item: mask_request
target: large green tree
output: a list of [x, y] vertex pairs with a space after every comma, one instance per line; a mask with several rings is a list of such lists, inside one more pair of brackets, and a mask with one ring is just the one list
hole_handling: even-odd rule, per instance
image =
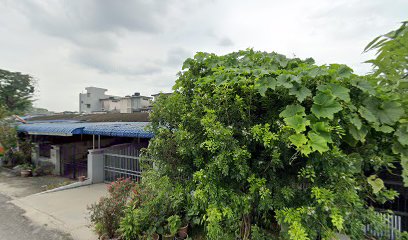
[[397, 196], [395, 191], [387, 189], [378, 173], [386, 171], [392, 172], [408, 154], [407, 116], [402, 103], [401, 95], [395, 94], [395, 88], [383, 88], [375, 75], [357, 76], [348, 66], [336, 64], [318, 66], [310, 59], [288, 58], [280, 54], [254, 51], [250, 49], [221, 56], [205, 53], [197, 53], [194, 58], [186, 60], [174, 87], [174, 94], [157, 100], [151, 115], [152, 128], [156, 136], [151, 142], [149, 148], [157, 170], [183, 186], [190, 186], [185, 194], [192, 197], [187, 212], [195, 221], [196, 227], [204, 229], [208, 239], [269, 239], [273, 237], [288, 237], [292, 239], [315, 239], [319, 237], [330, 239], [338, 232], [347, 234], [354, 239], [362, 239], [364, 235], [363, 227], [367, 224], [380, 228], [382, 222], [371, 206], [370, 202], [384, 202]]
[[34, 92], [34, 79], [29, 75], [18, 72], [12, 72], [5, 70], [0, 69], [0, 114], [2, 113], [4, 116], [7, 111], [10, 114], [19, 114], [23, 112], [31, 106], [33, 96]]

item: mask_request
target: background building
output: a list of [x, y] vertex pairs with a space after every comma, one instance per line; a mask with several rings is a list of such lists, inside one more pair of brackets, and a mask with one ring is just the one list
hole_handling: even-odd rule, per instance
[[103, 88], [91, 87], [86, 87], [86, 93], [80, 93], [79, 98], [79, 112], [88, 114], [93, 113], [128, 113], [139, 112], [144, 111], [150, 108], [151, 104], [152, 97], [142, 96], [137, 92], [130, 96], [121, 97], [117, 96], [111, 96], [104, 93], [108, 90]]

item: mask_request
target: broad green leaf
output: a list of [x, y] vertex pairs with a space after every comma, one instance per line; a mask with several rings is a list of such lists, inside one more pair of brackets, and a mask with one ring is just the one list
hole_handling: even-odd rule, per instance
[[348, 127], [349, 132], [354, 139], [358, 141], [365, 142], [365, 138], [368, 132], [367, 128], [364, 126], [363, 126], [359, 129], [358, 129], [353, 125], [349, 125], [349, 129]]
[[297, 114], [298, 115], [305, 116], [305, 108], [303, 106], [299, 105], [288, 105], [279, 115], [280, 117], [285, 118], [293, 116]]
[[345, 79], [343, 78], [348, 78], [352, 76], [352, 74], [353, 70], [345, 65], [341, 65], [338, 70], [338, 73], [339, 77]]
[[392, 125], [394, 124], [403, 116], [404, 112], [403, 108], [402, 108], [400, 103], [392, 101], [390, 101], [382, 102], [378, 100], [373, 98], [370, 98], [365, 101], [366, 109], [370, 111], [375, 118], [379, 120], [382, 124]]
[[311, 132], [309, 132], [308, 137], [309, 137], [309, 141], [308, 144], [312, 149], [313, 151], [317, 151], [321, 153], [322, 153], [329, 150], [329, 148], [327, 144], [326, 138], [323, 137], [315, 133]]
[[398, 140], [402, 146], [403, 145], [408, 146], [408, 125], [406, 124], [400, 126], [395, 133], [396, 137], [397, 135]]
[[277, 85], [289, 89], [293, 87], [293, 84], [288, 80], [290, 80], [289, 76], [285, 74], [283, 74], [279, 75], [276, 79], [277, 79]]
[[391, 127], [387, 125], [383, 125], [379, 126], [378, 125], [374, 125], [374, 129], [377, 131], [386, 133], [390, 133], [394, 131], [394, 128]]
[[349, 118], [351, 124], [352, 124], [357, 128], [355, 129], [360, 130], [362, 126], [362, 122], [360, 118], [356, 115], [353, 115], [353, 116]]
[[328, 143], [332, 143], [333, 142], [331, 138], [331, 130], [330, 125], [326, 122], [317, 122], [313, 124], [312, 123], [311, 127], [314, 132], [321, 136], [325, 138], [325, 139]]
[[393, 153], [396, 154], [403, 156], [404, 156], [408, 157], [408, 148], [400, 143], [399, 141], [395, 141], [392, 146], [392, 148], [391, 148]]
[[267, 76], [269, 77], [264, 77], [259, 80], [255, 85], [255, 87], [261, 95], [261, 96], [265, 96], [266, 91], [269, 89], [275, 90], [275, 89], [277, 82], [273, 77]]
[[358, 88], [364, 92], [368, 93], [372, 95], [375, 95], [376, 92], [373, 86], [367, 81], [363, 79], [360, 79], [352, 81], [353, 86], [357, 87]]
[[320, 67], [315, 67], [317, 68], [314, 68], [309, 71], [308, 70], [308, 75], [313, 78], [317, 77], [318, 76], [326, 75], [327, 73], [328, 72]]
[[307, 143], [307, 139], [305, 135], [303, 134], [294, 134], [289, 137], [289, 139], [293, 145], [294, 143], [294, 145], [299, 148], [303, 145]]
[[400, 103], [396, 102], [384, 102], [380, 107], [380, 111], [378, 113], [378, 117], [379, 119], [383, 124], [387, 124], [392, 125], [395, 123], [403, 116], [404, 112], [403, 108], [402, 108]]
[[350, 90], [348, 88], [335, 84], [329, 84], [327, 85], [320, 85], [317, 89], [322, 92], [327, 91], [325, 90], [330, 90], [332, 95], [346, 102], [350, 102], [350, 98], [349, 94]]
[[342, 110], [341, 104], [336, 101], [334, 96], [329, 95], [325, 93], [320, 92], [313, 98], [314, 100], [313, 106], [312, 106], [311, 110], [314, 115], [319, 118], [326, 118], [333, 119], [333, 115], [338, 112]]
[[288, 127], [289, 127], [295, 130], [297, 132], [295, 133], [300, 133], [306, 130], [306, 126], [310, 125], [310, 121], [305, 118], [301, 115], [297, 114], [297, 115], [290, 117], [284, 118], [284, 120]]
[[289, 90], [289, 94], [292, 95], [296, 96], [299, 102], [303, 102], [307, 97], [312, 95], [311, 91], [306, 87], [304, 86], [294, 86]]
[[369, 122], [373, 123], [377, 123], [378, 125], [378, 121], [377, 119], [371, 111], [370, 111], [366, 108], [362, 106], [361, 106], [358, 111], [360, 114], [360, 116]]
[[307, 156], [311, 153], [313, 152], [313, 151], [308, 143], [307, 145], [303, 145], [300, 147], [300, 151], [303, 155]]
[[384, 184], [383, 180], [375, 175], [372, 175], [367, 178], [367, 181], [371, 186], [373, 190], [373, 193], [376, 194], [378, 193], [385, 187]]

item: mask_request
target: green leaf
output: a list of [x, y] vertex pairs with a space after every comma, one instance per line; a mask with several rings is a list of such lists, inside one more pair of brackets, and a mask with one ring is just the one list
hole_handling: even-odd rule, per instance
[[365, 142], [365, 138], [368, 132], [367, 128], [364, 126], [363, 126], [359, 129], [357, 129], [354, 125], [350, 125], [348, 129], [349, 131], [349, 132], [354, 139], [358, 141]]
[[319, 92], [313, 99], [315, 100], [311, 109], [311, 110], [314, 115], [319, 118], [326, 118], [333, 119], [334, 114], [342, 110], [341, 104], [336, 101], [334, 96]]
[[289, 137], [289, 139], [293, 145], [294, 143], [294, 145], [299, 148], [303, 145], [307, 143], [307, 139], [305, 135], [303, 134], [294, 134]]
[[293, 87], [293, 84], [288, 80], [290, 80], [289, 76], [285, 74], [283, 74], [279, 75], [276, 79], [277, 79], [277, 85], [289, 89]]
[[396, 102], [383, 102], [385, 103], [381, 104], [380, 109], [378, 112], [378, 117], [380, 121], [384, 124], [387, 124], [392, 125], [395, 123], [403, 116], [404, 112], [403, 108], [402, 108], [400, 103]]
[[290, 117], [284, 118], [285, 123], [286, 121], [287, 126], [295, 130], [297, 132], [295, 133], [300, 133], [306, 130], [306, 126], [310, 125], [310, 121], [305, 118], [301, 115], [297, 114], [297, 115]]
[[320, 85], [317, 89], [322, 92], [325, 92], [326, 90], [330, 90], [331, 94], [336, 97], [346, 102], [350, 102], [350, 98], [349, 94], [350, 90], [348, 88], [335, 84], [329, 84], [327, 85]]
[[308, 145], [310, 146], [313, 151], [317, 151], [321, 153], [322, 153], [329, 150], [329, 147], [328, 147], [326, 138], [323, 137], [315, 133], [311, 132], [309, 132], [308, 136], [310, 141], [309, 141]]
[[352, 76], [352, 74], [353, 70], [345, 65], [341, 65], [338, 70], [338, 75], [339, 77], [345, 79], [343, 78], [348, 78]]
[[255, 87], [261, 95], [261, 96], [265, 96], [266, 91], [269, 89], [275, 90], [276, 84], [277, 86], [277, 81], [273, 77], [267, 76], [269, 77], [264, 77], [259, 80], [255, 85]]
[[360, 130], [362, 126], [362, 122], [360, 118], [356, 115], [352, 115], [354, 116], [349, 119], [351, 124], [352, 124], [357, 128], [355, 129]]
[[317, 122], [313, 124], [312, 125], [311, 127], [313, 131], [319, 135], [325, 138], [328, 143], [332, 143], [333, 142], [331, 138], [331, 129], [330, 125], [326, 122]]
[[317, 68], [314, 68], [309, 71], [308, 70], [308, 75], [312, 78], [316, 78], [317, 76], [321, 76], [327, 74], [327, 71], [319, 67], [315, 67]]
[[285, 118], [290, 117], [295, 115], [299, 115], [303, 116], [307, 115], [305, 113], [305, 108], [303, 106], [299, 105], [288, 105], [279, 115], [280, 117]]
[[406, 124], [399, 126], [399, 127], [395, 133], [395, 136], [397, 136], [398, 140], [399, 141], [401, 145], [407, 146], [408, 144], [408, 125]]
[[373, 190], [373, 193], [376, 194], [380, 192], [385, 186], [384, 187], [384, 183], [382, 179], [377, 177], [376, 175], [372, 175], [367, 178], [367, 181], [371, 186]]
[[362, 106], [361, 106], [358, 111], [360, 114], [360, 116], [369, 122], [373, 123], [377, 123], [378, 125], [378, 121], [377, 119], [371, 111], [370, 111], [366, 108]]
[[377, 131], [385, 133], [390, 133], [394, 131], [394, 128], [391, 127], [387, 125], [383, 125], [379, 126], [378, 125], [374, 125], [374, 129]]
[[289, 94], [292, 95], [296, 96], [299, 102], [303, 102], [307, 97], [312, 95], [312, 93], [307, 87], [303, 86], [294, 86], [289, 90]]
[[374, 88], [371, 84], [371, 83], [366, 80], [362, 79], [360, 79], [352, 81], [352, 85], [358, 88], [364, 92], [368, 93], [372, 95], [375, 95], [376, 92]]
[[364, 48], [364, 52], [366, 52], [371, 49], [371, 46], [376, 42], [378, 42], [376, 41], [382, 37], [382, 36], [382, 35], [375, 38]]
[[404, 112], [403, 108], [402, 108], [400, 103], [393, 101], [388, 101], [382, 102], [374, 98], [369, 98], [365, 100], [366, 109], [370, 111], [372, 114], [377, 120], [373, 121], [376, 123], [380, 122], [383, 124], [392, 125], [394, 124], [403, 116]]

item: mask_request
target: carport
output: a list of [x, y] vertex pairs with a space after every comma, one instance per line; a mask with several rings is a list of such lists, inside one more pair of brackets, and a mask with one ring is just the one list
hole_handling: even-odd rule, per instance
[[[103, 180], [107, 179], [106, 175], [110, 174], [112, 179], [117, 176], [132, 177], [125, 174], [128, 173], [134, 174], [136, 170], [141, 171], [134, 166], [138, 166], [138, 150], [143, 147], [147, 147], [149, 139], [154, 135], [145, 128], [150, 124], [147, 122], [96, 122], [91, 123], [87, 122], [70, 122], [46, 122], [23, 124], [18, 126], [18, 130], [20, 134], [31, 139], [34, 144], [32, 158], [36, 164], [52, 163], [55, 168], [55, 174], [62, 175], [72, 178], [76, 178], [79, 176], [87, 176], [90, 178], [98, 172], [97, 182], [100, 182], [100, 171], [106, 170], [102, 175]], [[110, 156], [108, 160], [97, 160], [102, 162], [95, 162], [89, 163], [88, 158], [96, 159], [95, 154], [105, 152], [101, 149], [109, 148], [110, 153], [114, 148], [111, 146], [125, 146], [130, 150], [121, 153], [122, 158], [115, 158]], [[44, 155], [44, 146], [47, 146], [50, 151], [48, 157]], [[130, 154], [131, 158], [124, 160], [125, 154]], [[88, 154], [92, 152], [93, 158]], [[89, 168], [101, 168], [99, 169], [92, 169]], [[128, 159], [134, 159], [129, 162]], [[121, 174], [112, 174], [116, 172]]]

